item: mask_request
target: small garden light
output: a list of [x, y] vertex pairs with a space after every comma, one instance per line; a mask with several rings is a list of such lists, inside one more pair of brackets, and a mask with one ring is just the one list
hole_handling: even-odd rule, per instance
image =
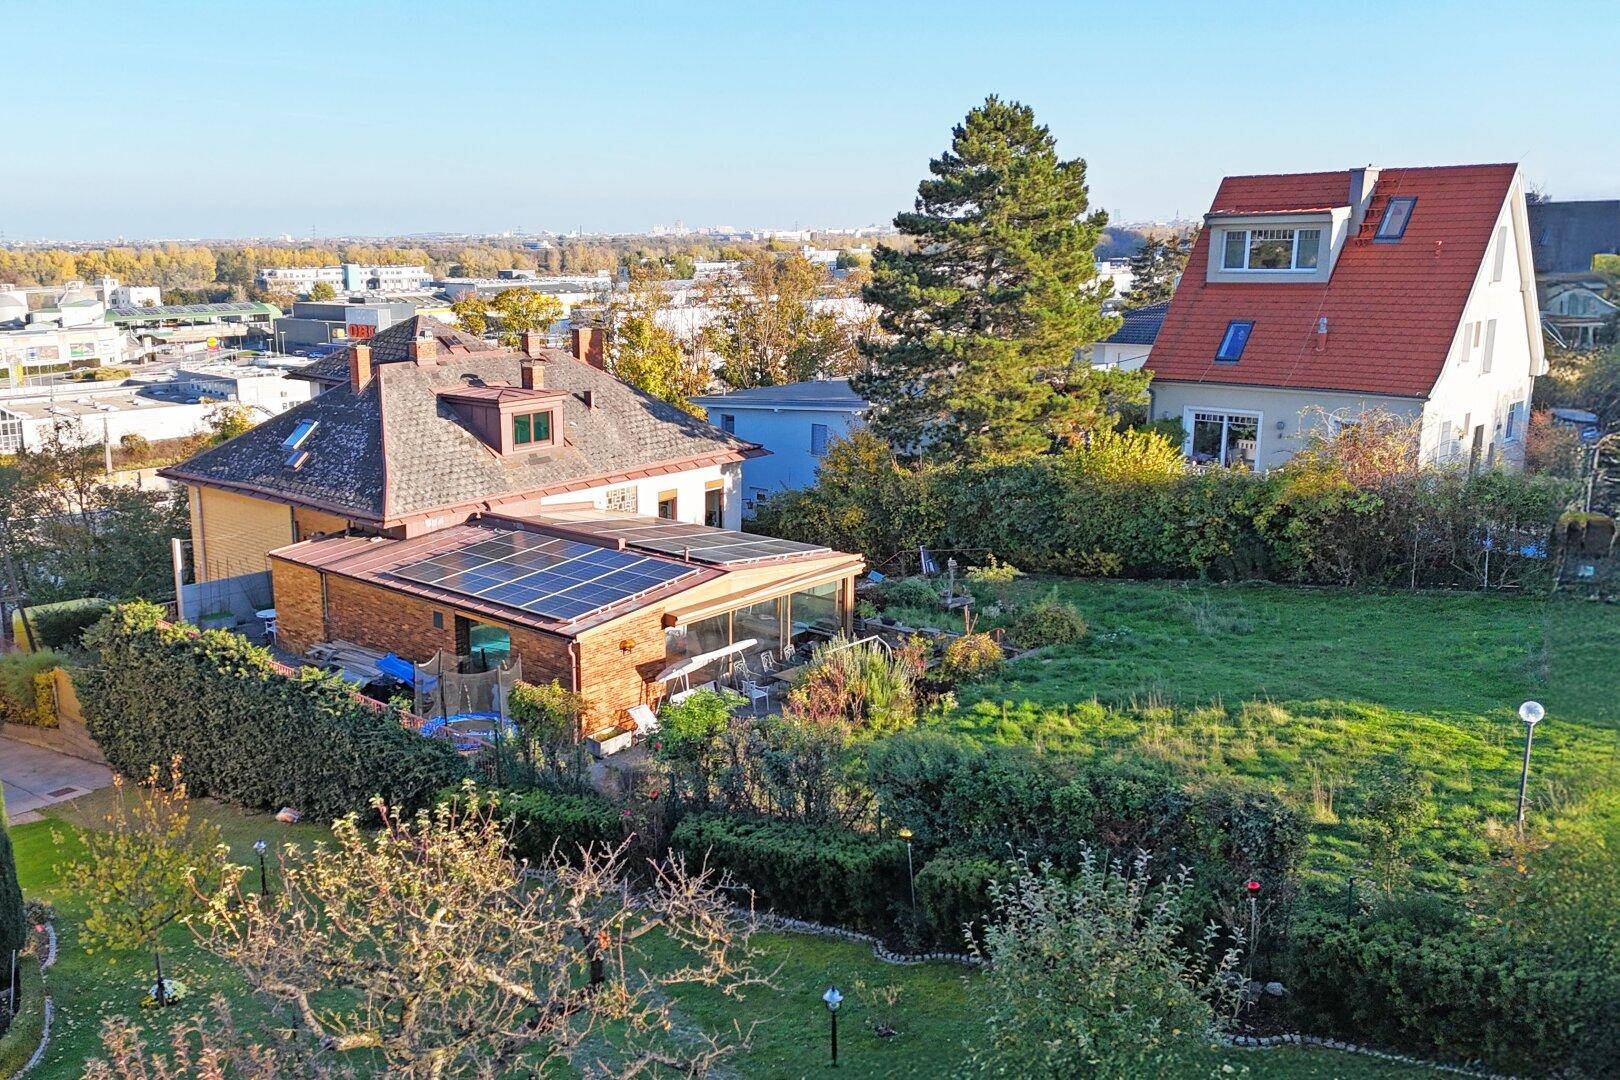
[[833, 1068], [838, 1066], [837, 1017], [837, 1012], [844, 997], [836, 986], [830, 986], [822, 996], [830, 1017], [830, 1028], [831, 1062]]
[[1258, 899], [1262, 889], [1261, 883], [1257, 879], [1251, 878], [1244, 883], [1244, 889], [1248, 899], [1250, 910], [1250, 931], [1247, 954], [1247, 967], [1252, 976], [1253, 957], [1257, 947], [1258, 937]]
[[257, 855], [261, 882], [261, 895], [268, 895], [266, 861], [267, 843], [262, 838], [253, 844], [253, 848]]
[[1525, 743], [1517, 812], [1517, 830], [1520, 841], [1524, 839], [1527, 799], [1528, 775], [1530, 766], [1534, 727], [1545, 718], [1545, 709], [1538, 701], [1528, 700], [1521, 704], [1518, 710], [1519, 717], [1526, 726]]

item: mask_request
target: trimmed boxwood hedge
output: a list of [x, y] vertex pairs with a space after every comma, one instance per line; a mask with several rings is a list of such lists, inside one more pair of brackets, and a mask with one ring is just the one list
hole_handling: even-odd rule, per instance
[[943, 947], [958, 952], [966, 950], [969, 925], [977, 938], [991, 912], [990, 882], [1008, 874], [1006, 865], [985, 857], [970, 855], [959, 857], [943, 854], [931, 859], [917, 871], [916, 894], [919, 911], [931, 940]]
[[[510, 849], [513, 856], [535, 865], [546, 862], [555, 847], [559, 855], [572, 859], [580, 848], [595, 845], [617, 846], [625, 837], [624, 812], [604, 797], [592, 794], [565, 794], [536, 790], [495, 792], [496, 816], [510, 827]], [[455, 797], [460, 791], [450, 791], [445, 796]]]
[[706, 862], [709, 867], [729, 872], [735, 881], [754, 889], [757, 903], [780, 914], [864, 931], [883, 932], [894, 924], [894, 910], [906, 895], [906, 855], [901, 841], [870, 838], [849, 830], [777, 821], [700, 813], [685, 816], [672, 834], [671, 846], [693, 866]]
[[1313, 913], [1296, 919], [1291, 929], [1289, 961], [1284, 974], [1298, 1023], [1306, 1030], [1446, 1057], [1485, 1060], [1495, 1068], [1542, 1073], [1566, 1071], [1579, 1076], [1620, 1076], [1620, 974], [1589, 957], [1556, 958], [1538, 955], [1466, 924], [1446, 929], [1403, 920], [1347, 919], [1323, 913]]
[[137, 778], [180, 753], [190, 791], [255, 809], [298, 808], [307, 818], [323, 822], [366, 807], [376, 794], [399, 806], [418, 806], [467, 773], [466, 764], [446, 741], [423, 738], [402, 724], [399, 712], [370, 707], [334, 676], [308, 668], [289, 675], [265, 649], [227, 631], [198, 631], [164, 622], [162, 609], [145, 601], [118, 606], [84, 635], [85, 646], [100, 655], [77, 685], [88, 732], [118, 771]]

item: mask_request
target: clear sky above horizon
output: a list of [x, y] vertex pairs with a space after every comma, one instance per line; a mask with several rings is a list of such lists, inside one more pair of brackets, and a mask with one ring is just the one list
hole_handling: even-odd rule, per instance
[[1620, 197], [1619, 3], [1160, 3], [922, 2], [578, 3], [268, 2], [264, 4], [12, 2], [0, 6], [7, 136], [0, 146], [0, 236], [7, 240], [397, 234], [436, 231], [642, 231], [656, 223], [776, 228], [873, 224], [909, 204], [929, 159], [946, 147], [952, 125], [990, 92], [1028, 103], [1056, 135], [1061, 153], [1087, 159], [1093, 200], [1126, 222], [1201, 215], [1223, 174], [1513, 160], [1554, 199]]

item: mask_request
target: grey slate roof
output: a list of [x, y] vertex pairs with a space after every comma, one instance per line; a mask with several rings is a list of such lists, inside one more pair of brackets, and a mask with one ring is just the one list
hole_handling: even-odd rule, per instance
[[724, 394], [694, 397], [693, 402], [709, 409], [724, 408], [728, 406], [763, 408], [777, 406], [862, 411], [870, 407], [870, 403], [850, 389], [849, 379], [803, 380], [797, 383], [737, 390]]
[[1123, 312], [1121, 327], [1110, 337], [1104, 340], [1108, 343], [1121, 344], [1152, 345], [1155, 341], [1170, 306], [1170, 301], [1163, 301]]
[[[373, 360], [376, 364], [408, 360], [408, 346], [422, 334], [428, 334], [438, 340], [441, 353], [453, 346], [461, 346], [472, 352], [501, 351], [500, 345], [450, 326], [430, 317], [417, 315], [407, 318], [358, 343], [371, 347]], [[345, 349], [315, 361], [292, 374], [296, 377], [331, 384], [347, 382], [349, 349]]]
[[1530, 234], [1534, 267], [1537, 273], [1566, 273], [1590, 271], [1595, 253], [1620, 253], [1620, 199], [1532, 203], [1528, 208]]
[[[484, 347], [462, 354], [441, 354], [431, 367], [406, 360], [378, 362], [372, 382], [357, 395], [347, 381], [227, 442], [164, 471], [179, 481], [218, 485], [280, 497], [368, 521], [390, 520], [429, 510], [463, 506], [708, 455], [739, 459], [759, 452], [758, 447], [645, 394], [560, 350], [547, 350], [539, 365], [546, 388], [569, 392], [556, 407], [563, 443], [559, 448], [503, 458], [478, 438], [434, 391], [466, 384], [469, 375], [489, 384], [518, 384], [522, 356], [483, 342]], [[320, 421], [301, 446], [310, 456], [294, 469], [282, 441], [305, 418]], [[460, 333], [419, 315], [423, 331], [440, 338]], [[594, 392], [595, 408], [587, 409], [583, 399], [586, 389]]]

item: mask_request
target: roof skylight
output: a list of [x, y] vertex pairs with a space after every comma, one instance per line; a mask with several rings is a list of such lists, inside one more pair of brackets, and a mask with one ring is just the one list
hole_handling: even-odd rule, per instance
[[1253, 321], [1234, 321], [1229, 323], [1217, 352], [1215, 359], [1220, 362], [1235, 363], [1240, 359], [1252, 332]]
[[1390, 197], [1374, 238], [1381, 241], [1396, 241], [1402, 238], [1409, 222], [1417, 200], [1415, 196]]
[[284, 450], [294, 450], [299, 448], [312, 431], [318, 426], [319, 421], [311, 419], [306, 419], [299, 422], [281, 445]]

